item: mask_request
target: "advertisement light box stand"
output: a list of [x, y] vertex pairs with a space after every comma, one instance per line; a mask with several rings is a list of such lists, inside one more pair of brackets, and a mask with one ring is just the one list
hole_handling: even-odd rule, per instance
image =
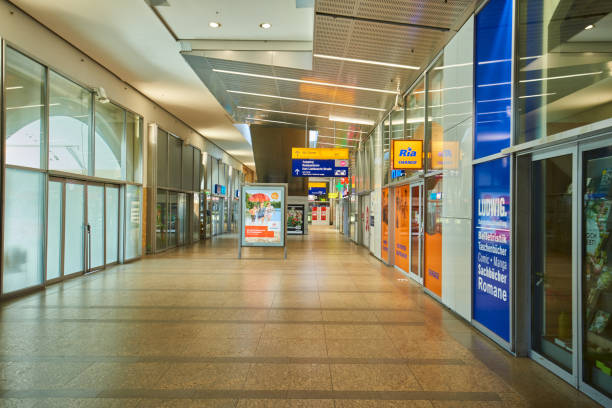
[[240, 196], [240, 229], [238, 259], [242, 258], [242, 247], [284, 247], [284, 258], [288, 257], [286, 244], [287, 238], [287, 194], [288, 188], [287, 184], [256, 183], [242, 185]]

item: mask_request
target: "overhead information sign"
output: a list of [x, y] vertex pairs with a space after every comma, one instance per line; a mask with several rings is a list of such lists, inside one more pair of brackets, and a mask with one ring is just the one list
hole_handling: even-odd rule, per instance
[[392, 153], [393, 157], [392, 164], [392, 169], [397, 170], [406, 169], [415, 170], [419, 170], [423, 168], [423, 141], [419, 140], [393, 140], [392, 147]]
[[348, 160], [323, 160], [301, 159], [292, 159], [292, 175], [295, 177], [346, 177], [348, 174]]
[[326, 160], [349, 160], [349, 148], [292, 148], [292, 159], [303, 159]]

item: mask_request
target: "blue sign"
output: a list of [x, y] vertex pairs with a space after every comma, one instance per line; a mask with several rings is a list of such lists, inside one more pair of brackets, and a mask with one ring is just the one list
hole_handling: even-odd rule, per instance
[[325, 187], [312, 187], [314, 188], [310, 188], [308, 192], [309, 195], [323, 195], [327, 194], [327, 191]]
[[474, 64], [475, 70], [475, 114], [474, 159], [485, 157], [499, 152], [510, 145], [511, 104], [512, 50], [512, 0], [490, 0], [488, 4], [477, 14], [475, 24], [475, 35], [476, 39]]
[[502, 158], [495, 160], [474, 165], [474, 233], [473, 274], [473, 319], [481, 324], [506, 341], [510, 342], [510, 275], [509, 271], [510, 253], [510, 158]]
[[214, 194], [221, 195], [225, 195], [226, 193], [226, 186], [218, 184], [215, 184], [214, 189]]
[[325, 160], [303, 159], [292, 159], [292, 175], [295, 177], [310, 177], [314, 176], [319, 177], [348, 177], [348, 160]]

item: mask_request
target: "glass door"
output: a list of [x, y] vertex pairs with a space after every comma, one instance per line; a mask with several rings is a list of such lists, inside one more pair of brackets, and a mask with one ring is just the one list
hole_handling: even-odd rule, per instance
[[409, 245], [410, 273], [413, 274], [422, 284], [422, 270], [421, 266], [422, 262], [423, 219], [422, 199], [423, 184], [421, 183], [410, 185], [410, 241]]
[[63, 254], [63, 275], [66, 276], [85, 272], [85, 252], [86, 248], [85, 244], [86, 234], [85, 207], [85, 185], [79, 182], [65, 181], [64, 186], [65, 193], [64, 208], [64, 238], [63, 243], [64, 247]]
[[61, 278], [63, 270], [62, 257], [63, 235], [63, 221], [64, 217], [63, 210], [64, 195], [63, 188], [63, 182], [50, 179], [48, 186], [48, 204], [47, 208], [48, 214], [47, 218], [48, 222], [47, 233], [47, 260], [46, 281], [52, 281]]
[[103, 268], [105, 264], [105, 196], [104, 185], [100, 184], [87, 184], [87, 217], [88, 239], [87, 243], [88, 247], [88, 271], [92, 271]]
[[574, 148], [533, 155], [532, 168], [532, 224], [531, 311], [531, 349], [535, 357], [561, 376], [573, 383], [574, 357], [576, 340], [573, 329], [576, 327], [573, 294], [575, 289], [574, 270], [574, 199], [575, 159]]
[[581, 380], [580, 387], [604, 406], [610, 406], [612, 395], [612, 324], [610, 320], [612, 313], [612, 266], [609, 261], [612, 257], [612, 175], [612, 144], [609, 139], [600, 143], [588, 145], [581, 149], [581, 173], [580, 178], [582, 205], [580, 228], [581, 254], [581, 275], [580, 279], [582, 296], [581, 309], [581, 327], [580, 331], [581, 343]]

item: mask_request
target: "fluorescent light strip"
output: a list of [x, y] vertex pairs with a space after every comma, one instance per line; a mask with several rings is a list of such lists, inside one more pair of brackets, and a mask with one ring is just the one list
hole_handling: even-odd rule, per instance
[[346, 132], [350, 132], [364, 134], [371, 133], [369, 132], [361, 131], [357, 130], [345, 129], [328, 127], [318, 126], [309, 126], [309, 128], [316, 129], [326, 129], [339, 131]]
[[583, 76], [598, 75], [603, 73], [603, 71], [599, 71], [597, 72], [593, 72], [577, 74], [564, 75], [562, 76], [549, 77], [534, 79], [522, 80], [519, 82], [524, 83], [550, 80], [561, 79], [579, 77]]
[[9, 90], [23, 89], [23, 86], [13, 86], [11, 87], [7, 87], [4, 89]]
[[519, 96], [520, 99], [522, 99], [534, 97], [538, 97], [545, 96], [553, 95], [557, 94], [553, 92], [551, 93], [545, 93], [541, 94], [529, 95]]
[[[444, 91], [462, 89], [471, 88], [474, 86], [468, 85], [464, 86], [461, 86], [445, 88], [435, 89], [428, 90], [428, 92], [432, 93], [435, 92], [440, 92]], [[418, 91], [414, 92], [409, 93], [411, 94], [423, 94], [426, 92], [424, 91]]]
[[228, 74], [245, 76], [259, 78], [276, 80], [292, 82], [309, 84], [322, 86], [337, 87], [341, 88], [359, 90], [383, 93], [392, 94], [398, 94], [398, 92], [394, 91], [370, 88], [347, 85], [328, 83], [317, 81], [313, 81], [296, 79], [283, 77], [271, 76], [266, 75], [256, 74], [234, 71], [215, 69], [211, 70], [215, 72]]
[[478, 103], [484, 103], [491, 102], [504, 101], [511, 100], [511, 98], [509, 97], [505, 98], [500, 98], [496, 99], [482, 100], [476, 102]]
[[339, 140], [354, 141], [358, 141], [356, 139], [352, 139], [339, 137], [329, 136], [324, 136], [320, 135], [317, 137], [322, 138], [332, 139]]
[[501, 111], [497, 111], [487, 112], [478, 113], [478, 115], [489, 115], [494, 114], [507, 113], [506, 109]]
[[485, 61], [478, 62], [478, 65], [484, 65], [498, 63], [505, 62], [509, 62], [513, 60], [511, 59], [501, 59], [497, 60]]
[[329, 145], [333, 146], [350, 147], [354, 147], [357, 145], [350, 145], [338, 144], [332, 143], [318, 142], [319, 145]]
[[471, 62], [467, 62], [469, 63], [463, 63], [446, 65], [438, 67], [435, 67], [434, 70], [439, 70], [458, 67], [470, 66], [474, 64]]
[[479, 88], [485, 87], [500, 86], [505, 85], [509, 85], [512, 83], [510, 82], [500, 82], [502, 83], [498, 83], [484, 84], [478, 85]]
[[[30, 108], [34, 108], [43, 107], [46, 105], [42, 104], [37, 104], [35, 105], [28, 105], [12, 107], [7, 107], [6, 110], [12, 110]], [[54, 104], [49, 104], [49, 106], [58, 106], [61, 104], [57, 103], [52, 103]]]
[[316, 58], [328, 59], [335, 60], [353, 62], [374, 65], [384, 66], [396, 68], [418, 70], [421, 68], [415, 66], [396, 64], [377, 61], [368, 60], [351, 58], [334, 56], [327, 55], [321, 54], [314, 54], [313, 56]]
[[328, 116], [318, 115], [308, 114], [302, 113], [292, 112], [273, 110], [258, 108], [250, 107], [238, 106], [236, 107], [242, 109], [255, 110], [267, 112], [276, 113], [278, 113], [295, 115], [304, 116], [315, 117], [328, 119]]
[[227, 90], [228, 93], [232, 93], [246, 95], [264, 97], [271, 98], [275, 98], [285, 100], [292, 100], [301, 102], [322, 104], [326, 105], [346, 107], [352, 108], [356, 108], [368, 110], [374, 110], [383, 112], [387, 110], [380, 108], [368, 107], [355, 105], [345, 104], [341, 104], [329, 102], [304, 99], [287, 97], [272, 95], [255, 93], [239, 91], [231, 90]]
[[251, 117], [247, 117], [247, 120], [259, 121], [275, 123], [286, 124], [300, 126], [305, 126], [305, 124], [290, 123], [290, 122], [279, 121], [263, 119], [255, 118]]

